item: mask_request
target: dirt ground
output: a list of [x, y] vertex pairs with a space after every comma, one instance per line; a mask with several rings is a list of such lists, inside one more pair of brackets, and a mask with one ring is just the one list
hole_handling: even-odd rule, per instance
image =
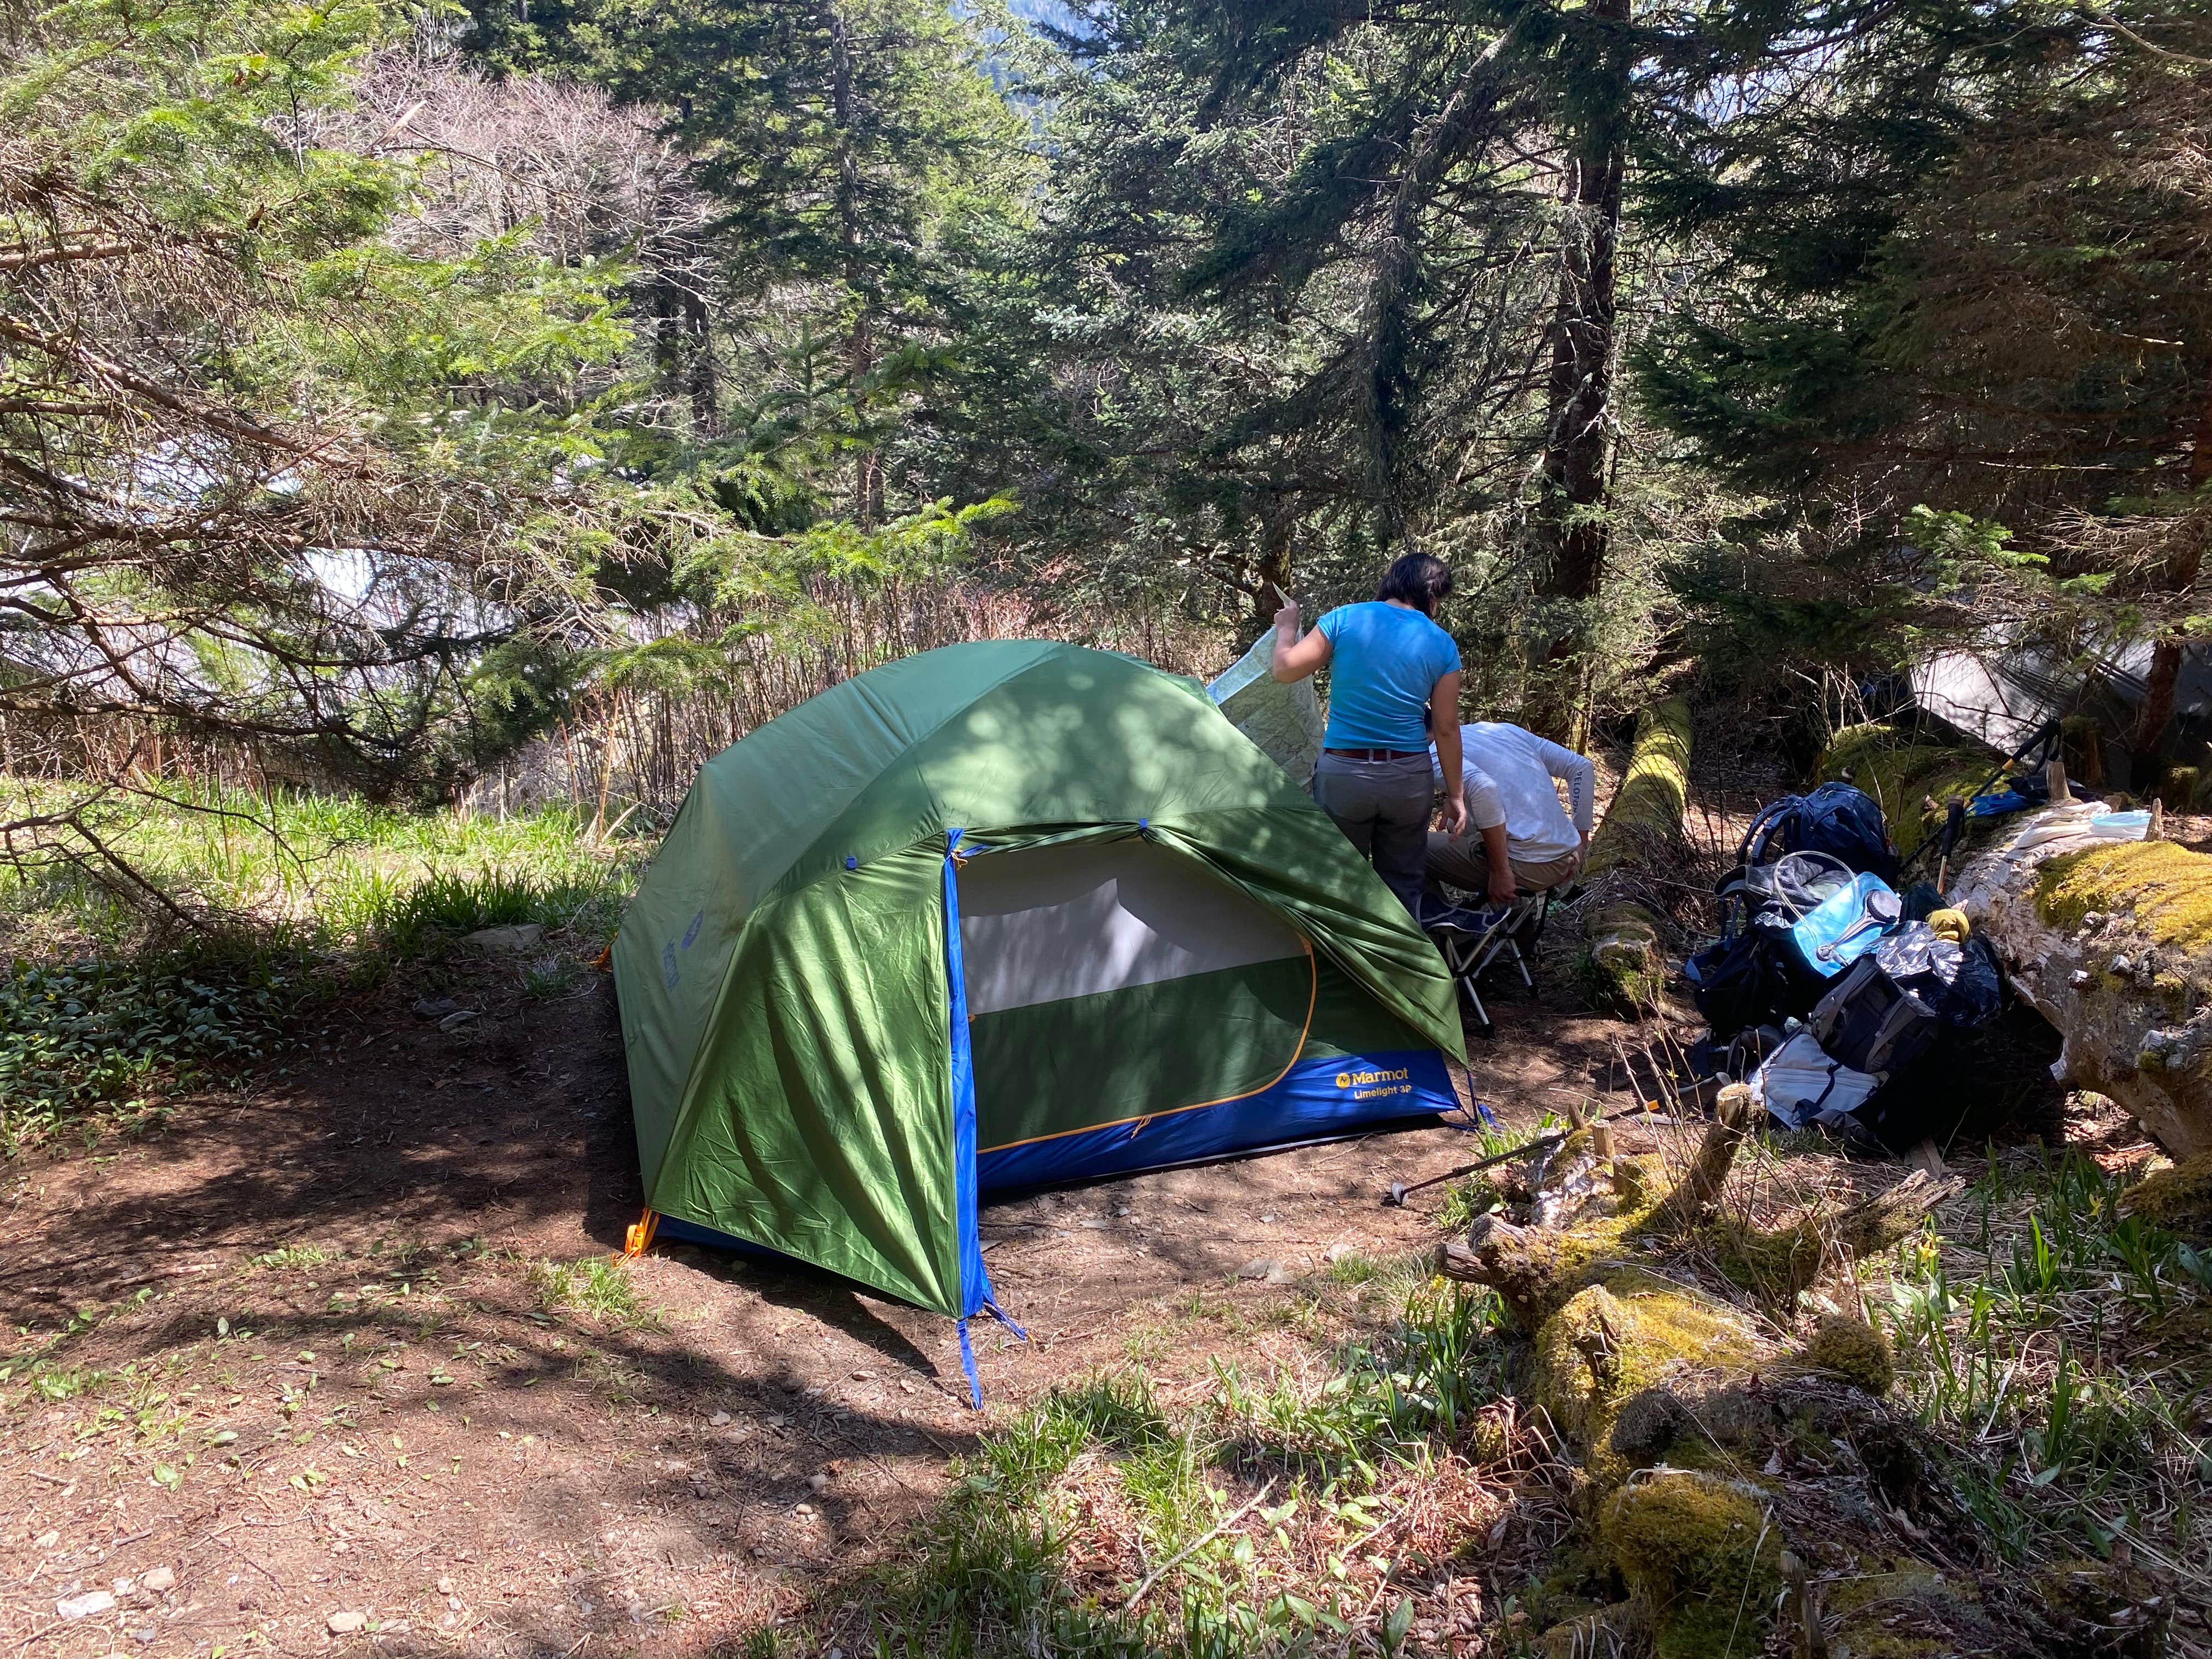
[[[820, 1276], [684, 1246], [657, 1248], [632, 1270], [641, 1308], [577, 1309], [553, 1296], [545, 1264], [607, 1258], [641, 1204], [611, 983], [595, 974], [561, 1000], [527, 1000], [512, 968], [490, 963], [453, 989], [481, 1015], [447, 1032], [398, 988], [337, 1012], [305, 1054], [236, 1094], [183, 1100], [160, 1135], [25, 1157], [8, 1174], [0, 1365], [17, 1373], [0, 1426], [0, 1634], [15, 1655], [313, 1653], [353, 1644], [391, 1654], [707, 1654], [799, 1607], [814, 1576], [895, 1543], [980, 1431], [1069, 1376], [1139, 1358], [1160, 1378], [1204, 1377], [1216, 1358], [1267, 1362], [1299, 1281], [1346, 1249], [1379, 1258], [1430, 1249], [1436, 1232], [1423, 1207], [1385, 1208], [1381, 1193], [1476, 1155], [1464, 1133], [1423, 1128], [993, 1204], [982, 1222], [996, 1286], [1030, 1340], [977, 1327], [987, 1410], [968, 1408], [953, 1324]], [[1473, 1091], [1509, 1116], [1531, 1118], [1616, 1066], [1613, 1024], [1501, 999], [1497, 1042], [1477, 1045]]]

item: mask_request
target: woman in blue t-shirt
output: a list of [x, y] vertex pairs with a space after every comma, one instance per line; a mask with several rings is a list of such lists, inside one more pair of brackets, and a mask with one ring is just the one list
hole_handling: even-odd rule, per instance
[[1333, 664], [1328, 720], [1311, 788], [1316, 800], [1413, 913], [1419, 914], [1433, 786], [1430, 752], [1432, 733], [1445, 788], [1443, 830], [1455, 836], [1465, 821], [1458, 706], [1462, 663], [1456, 643], [1431, 617], [1436, 605], [1451, 592], [1449, 568], [1432, 556], [1410, 553], [1391, 564], [1374, 601], [1330, 610], [1302, 640], [1297, 602], [1288, 600], [1276, 616], [1272, 672], [1276, 681], [1292, 682]]

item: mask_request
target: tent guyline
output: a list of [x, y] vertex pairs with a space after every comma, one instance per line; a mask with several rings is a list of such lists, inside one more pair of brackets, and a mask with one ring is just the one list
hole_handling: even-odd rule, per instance
[[744, 738], [704, 766], [626, 915], [613, 951], [647, 1212], [629, 1242], [680, 1239], [794, 1258], [958, 1321], [971, 1397], [981, 1400], [967, 1322], [1000, 1310], [981, 1255], [978, 1207], [993, 1193], [1186, 1164], [1456, 1109], [1446, 1058], [1465, 1060], [1452, 987], [1437, 952], [1320, 808], [1224, 717], [1196, 683], [1120, 654], [1027, 640], [970, 642], [898, 660], [842, 683]]

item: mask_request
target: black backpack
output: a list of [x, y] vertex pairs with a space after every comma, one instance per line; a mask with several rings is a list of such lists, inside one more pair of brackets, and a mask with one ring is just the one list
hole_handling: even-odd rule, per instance
[[1825, 1053], [1850, 1068], [1886, 1080], [1927, 1051], [1942, 1031], [1942, 1021], [1935, 1008], [1885, 972], [1876, 955], [1870, 954], [1856, 961], [1813, 1009], [1807, 1026]]
[[1881, 809], [1874, 799], [1850, 784], [1828, 781], [1806, 794], [1783, 796], [1762, 810], [1747, 832], [1739, 850], [1738, 866], [1742, 872], [1769, 864], [1790, 852], [1823, 853], [1843, 861], [1853, 872], [1875, 874], [1887, 883], [1895, 881], [1899, 859], [1888, 836]]
[[1692, 998], [1716, 1037], [1724, 1042], [1736, 1033], [1774, 1018], [1793, 997], [1789, 971], [1778, 954], [1774, 941], [1756, 927], [1743, 927], [1688, 957], [1684, 964]]

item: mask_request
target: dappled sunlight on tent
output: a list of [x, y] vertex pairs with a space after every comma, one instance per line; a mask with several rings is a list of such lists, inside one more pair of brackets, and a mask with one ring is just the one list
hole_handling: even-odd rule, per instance
[[625, 921], [615, 953], [648, 1205], [678, 1236], [759, 1244], [963, 1320], [994, 1304], [975, 1232], [980, 1193], [1203, 1159], [1455, 1108], [1444, 1058], [1462, 1054], [1452, 987], [1431, 945], [1322, 812], [1191, 683], [1126, 657], [1053, 643], [985, 641], [932, 652], [856, 678], [760, 729], [709, 763]]

